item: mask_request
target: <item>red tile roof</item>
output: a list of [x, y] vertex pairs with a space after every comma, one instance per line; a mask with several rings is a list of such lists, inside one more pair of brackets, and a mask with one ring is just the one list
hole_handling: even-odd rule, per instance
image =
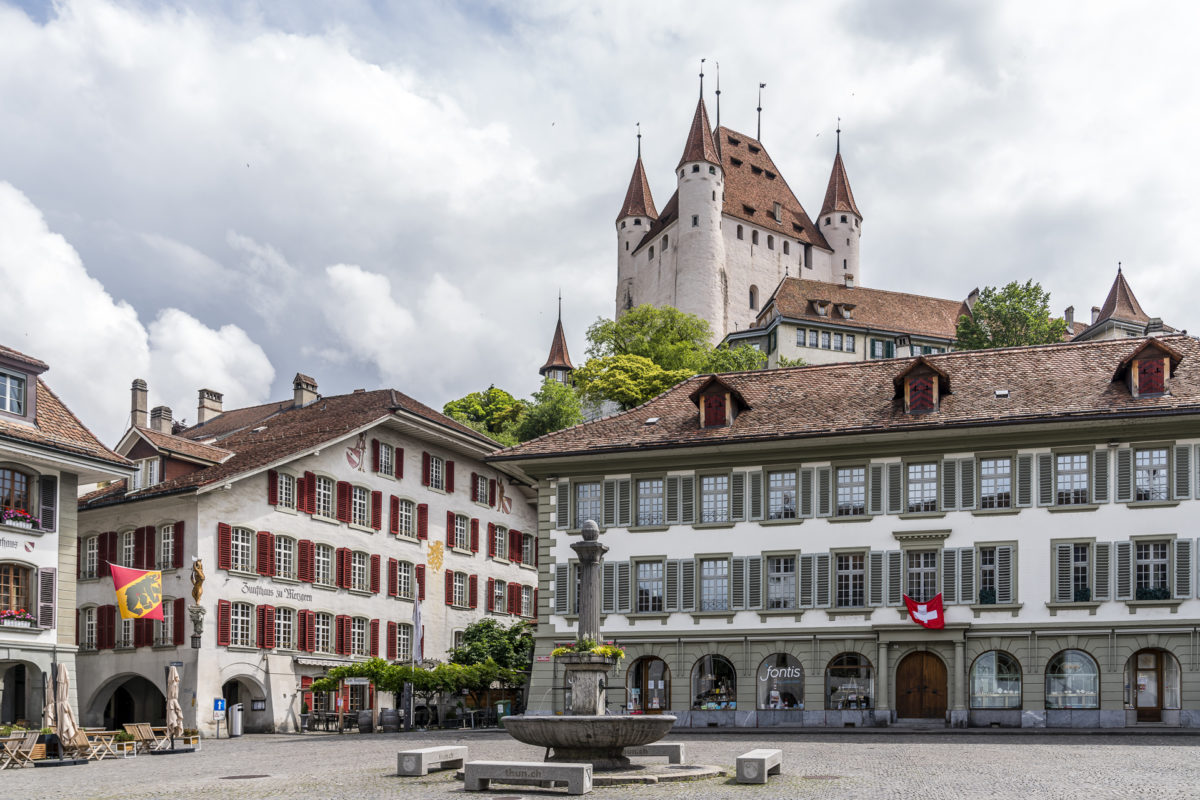
[[714, 141], [712, 131], [703, 98], [700, 98], [696, 110], [680, 161], [675, 169], [687, 162], [707, 162], [715, 165], [720, 164], [720, 156]]
[[842, 158], [839, 151], [835, 156], [835, 158], [820, 216], [836, 212], [850, 212], [861, 218], [861, 214], [856, 206]]
[[[831, 435], [1039, 422], [1181, 413], [1200, 414], [1200, 342], [1190, 336], [1163, 337], [1182, 357], [1167, 396], [1133, 398], [1125, 385], [1112, 379], [1117, 366], [1145, 343], [1142, 338], [957, 352], [924, 357], [953, 380], [954, 393], [944, 397], [937, 412], [919, 415], [906, 414], [895, 396], [893, 380], [915, 360], [896, 359], [724, 374], [722, 380], [742, 393], [750, 407], [729, 427], [700, 429], [696, 407], [688, 397], [708, 376], [695, 376], [631, 411], [568, 428], [498, 452], [487, 460], [498, 461], [791, 439]], [[1008, 392], [1006, 397], [996, 397], [1000, 388]]]
[[155, 447], [161, 451], [178, 454], [184, 457], [216, 463], [220, 463], [232, 455], [231, 451], [201, 443], [178, 435], [165, 434], [149, 428], [140, 427], [135, 429]]
[[[31, 425], [0, 417], [0, 439], [14, 439], [46, 447], [76, 456], [84, 456], [123, 468], [132, 467], [131, 462], [104, 446], [95, 436], [62, 402], [39, 377], [36, 383], [36, 420]], [[22, 356], [29, 363], [41, 363], [34, 359]]]
[[556, 326], [548, 359], [544, 365], [540, 368], [539, 373], [543, 375], [551, 369], [558, 369], [575, 370], [570, 360], [561, 320], [560, 317]]
[[30, 366], [37, 372], [43, 372], [49, 369], [48, 365], [44, 362], [36, 358], [24, 354], [6, 346], [0, 345], [0, 355], [15, 361], [23, 363]]
[[639, 154], [633, 171], [622, 208], [618, 215], [617, 220], [631, 216], [647, 216], [652, 219], [657, 218], [658, 214], [656, 210], [642, 160]]

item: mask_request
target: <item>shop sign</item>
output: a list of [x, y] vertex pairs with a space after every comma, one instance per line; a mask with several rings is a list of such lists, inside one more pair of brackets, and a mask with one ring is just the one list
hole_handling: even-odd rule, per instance
[[544, 655], [542, 656], [536, 656], [535, 659], [536, 662], [549, 662], [552, 658], [548, 655]]
[[290, 600], [300, 602], [312, 602], [314, 596], [310, 593], [299, 592], [291, 586], [276, 587], [247, 582], [242, 582], [241, 593], [260, 597]]

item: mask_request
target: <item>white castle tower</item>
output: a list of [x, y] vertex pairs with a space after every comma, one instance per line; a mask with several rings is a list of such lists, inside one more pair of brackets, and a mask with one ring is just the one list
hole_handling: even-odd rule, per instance
[[837, 132], [837, 150], [822, 208], [817, 223], [824, 237], [833, 248], [832, 275], [834, 282], [850, 285], [864, 285], [860, 271], [859, 250], [862, 217], [855, 203], [840, 153], [840, 120]]
[[671, 255], [669, 239], [664, 242], [662, 257], [668, 257], [669, 268], [663, 269], [663, 279], [674, 279], [676, 308], [708, 320], [715, 331], [723, 332], [727, 325], [728, 284], [722, 223], [722, 206], [724, 199], [724, 174], [704, 103], [701, 96], [677, 169], [677, 251]]
[[658, 218], [641, 157], [641, 135], [639, 126], [638, 139], [638, 155], [624, 202], [615, 222], [618, 238], [618, 276], [616, 298], [617, 315], [635, 305], [633, 297], [634, 285], [634, 251]]

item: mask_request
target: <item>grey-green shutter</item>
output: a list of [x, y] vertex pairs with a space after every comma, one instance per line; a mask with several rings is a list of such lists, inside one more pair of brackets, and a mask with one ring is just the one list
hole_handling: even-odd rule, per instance
[[1038, 484], [1039, 488], [1038, 503], [1042, 506], [1049, 506], [1054, 504], [1054, 477], [1053, 473], [1054, 455], [1049, 453], [1038, 454]]
[[666, 611], [680, 611], [679, 584], [680, 560], [669, 560], [666, 566]]
[[976, 462], [974, 458], [968, 458], [960, 461], [960, 508], [965, 510], [974, 509], [976, 504]]
[[763, 605], [763, 560], [761, 556], [747, 557], [747, 608], [752, 610], [761, 609]]
[[867, 488], [868, 514], [874, 515], [883, 513], [883, 488], [884, 466], [880, 464], [871, 464], [868, 473], [869, 484]]
[[752, 520], [763, 520], [765, 515], [763, 506], [765, 474], [761, 471], [750, 472], [750, 501], [749, 518]]
[[903, 606], [903, 568], [901, 551], [887, 551], [887, 603], [891, 606]]
[[555, 614], [564, 615], [568, 613], [569, 587], [568, 581], [569, 573], [569, 565], [565, 563], [555, 564]]
[[603, 484], [602, 498], [603, 510], [603, 523], [604, 527], [612, 527], [617, 525], [616, 502], [617, 489], [615, 480], [605, 480]]
[[735, 610], [742, 610], [746, 608], [746, 557], [733, 557], [731, 566], [732, 572], [730, 584], [732, 593], [731, 608]]
[[828, 517], [832, 515], [832, 476], [830, 467], [822, 467], [817, 469], [817, 515], [820, 517]]
[[1092, 456], [1092, 503], [1107, 503], [1109, 499], [1109, 457], [1107, 449], [1096, 449]]
[[815, 555], [815, 565], [816, 576], [815, 585], [815, 607], [830, 607], [832, 602], [831, 593], [832, 578], [831, 573], [831, 558], [829, 553]]
[[1014, 581], [1014, 547], [1010, 545], [998, 545], [996, 549], [996, 599], [998, 604], [1011, 604], [1015, 602]]
[[974, 548], [962, 548], [959, 553], [959, 559], [960, 603], [969, 604], [974, 604], [978, 602], [976, 586], [976, 569], [975, 561], [976, 552]]
[[814, 590], [814, 556], [810, 554], [805, 554], [800, 556], [799, 567], [799, 606], [803, 608], [809, 608], [813, 606]]
[[607, 562], [603, 564], [602, 579], [602, 598], [601, 611], [604, 613], [611, 613], [615, 611], [616, 582], [616, 562]]
[[800, 469], [800, 490], [799, 515], [803, 518], [809, 518], [813, 516], [813, 498], [812, 494], [813, 480], [813, 469]]
[[627, 561], [617, 563], [617, 611], [623, 613], [628, 613], [631, 609], [631, 598], [632, 594], [631, 581], [631, 564]]
[[680, 485], [681, 478], [678, 476], [670, 476], [666, 478], [665, 485], [666, 521], [668, 525], [672, 524], [676, 524], [680, 522], [680, 509], [679, 505]]
[[1116, 458], [1116, 485], [1115, 500], [1119, 503], [1125, 503], [1132, 502], [1134, 498], [1133, 491], [1132, 468], [1132, 452], [1130, 448], [1125, 447], [1117, 449]]
[[894, 462], [887, 465], [888, 499], [887, 512], [893, 514], [903, 513], [903, 462]]
[[681, 570], [680, 585], [681, 598], [679, 611], [695, 611], [695, 560], [687, 559], [681, 561], [680, 566]]
[[1114, 542], [1116, 553], [1115, 559], [1116, 579], [1116, 600], [1133, 600], [1133, 590], [1134, 586], [1132, 556], [1132, 542]]
[[945, 459], [940, 462], [939, 471], [939, 478], [941, 482], [941, 509], [946, 511], [955, 510], [958, 502], [957, 497], [958, 474], [957, 461]]
[[1055, 601], [1060, 602], [1072, 602], [1074, 598], [1072, 567], [1073, 544], [1058, 544], [1054, 546], [1055, 580]]
[[873, 551], [868, 554], [868, 605], [877, 607], [884, 604], [884, 553], [880, 551]]
[[1175, 446], [1174, 471], [1175, 475], [1174, 484], [1174, 499], [1179, 500], [1189, 499], [1191, 495], [1190, 490], [1190, 466], [1191, 446], [1186, 445]]
[[618, 512], [617, 525], [621, 527], [627, 527], [632, 524], [631, 509], [631, 479], [622, 479], [617, 481], [617, 506]]
[[955, 604], [959, 602], [958, 597], [958, 551], [952, 548], [942, 550], [942, 587], [943, 603], [948, 604]]
[[731, 490], [730, 517], [731, 521], [743, 521], [746, 517], [746, 510], [745, 506], [746, 496], [746, 472], [734, 472], [731, 476], [730, 484]]
[[1094, 589], [1092, 599], [1096, 601], [1106, 601], [1110, 599], [1111, 585], [1111, 544], [1107, 542], [1096, 542], [1093, 548], [1094, 556], [1093, 587]]
[[1177, 599], [1186, 599], [1192, 597], [1192, 563], [1193, 543], [1191, 539], [1175, 539], [1174, 544], [1174, 574], [1173, 597]]
[[684, 524], [693, 524], [695, 521], [695, 476], [684, 476], [681, 478], [680, 493], [680, 502], [681, 506], [680, 515], [680, 521]]
[[569, 481], [564, 479], [558, 481], [557, 485], [556, 514], [556, 528], [563, 530], [570, 528], [570, 513], [569, 509], [570, 489]]
[[1017, 455], [1016, 462], [1016, 507], [1030, 507], [1032, 503], [1032, 468], [1033, 458], [1031, 454]]

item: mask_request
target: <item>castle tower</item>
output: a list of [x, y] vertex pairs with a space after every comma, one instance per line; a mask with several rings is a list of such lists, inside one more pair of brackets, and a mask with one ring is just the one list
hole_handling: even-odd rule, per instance
[[678, 178], [676, 243], [674, 286], [676, 308], [710, 321], [715, 341], [721, 340], [728, 325], [728, 284], [724, 241], [721, 225], [724, 191], [724, 173], [704, 102], [701, 95], [676, 173]]
[[638, 155], [623, 204], [615, 223], [618, 237], [618, 276], [616, 298], [616, 313], [618, 317], [626, 310], [644, 301], [634, 297], [634, 252], [658, 216], [646, 176], [640, 149], [641, 133], [638, 129]]
[[568, 386], [570, 374], [575, 370], [570, 360], [561, 319], [561, 295], [560, 293], [558, 319], [547, 362], [538, 370], [543, 379], [548, 378]]
[[840, 151], [840, 124], [837, 133], [837, 150], [825, 197], [817, 223], [826, 240], [833, 249], [830, 280], [835, 283], [852, 281], [854, 285], [864, 285], [860, 269], [859, 249], [862, 216], [856, 206]]

